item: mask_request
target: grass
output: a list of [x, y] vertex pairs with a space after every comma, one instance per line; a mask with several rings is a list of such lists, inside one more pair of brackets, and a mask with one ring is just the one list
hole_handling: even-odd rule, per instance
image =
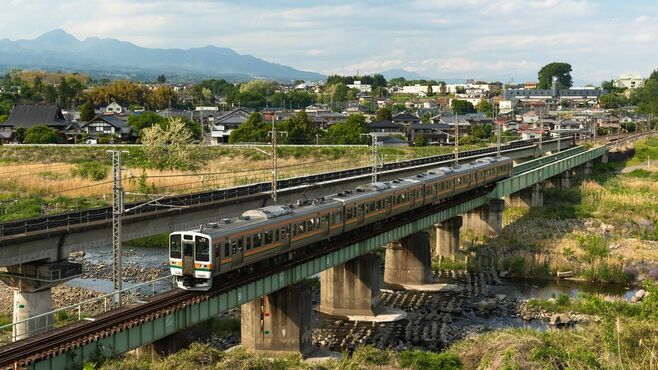
[[164, 233], [160, 234], [124, 242], [124, 245], [133, 247], [156, 248], [168, 248], [168, 241], [169, 233]]
[[217, 336], [223, 336], [235, 333], [239, 333], [241, 328], [240, 319], [236, 318], [213, 318], [207, 322]]

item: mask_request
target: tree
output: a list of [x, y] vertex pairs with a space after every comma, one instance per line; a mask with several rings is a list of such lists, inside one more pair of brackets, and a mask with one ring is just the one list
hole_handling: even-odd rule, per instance
[[315, 140], [315, 136], [318, 132], [318, 128], [315, 123], [310, 120], [305, 110], [302, 110], [284, 122], [281, 126], [282, 130], [287, 131], [288, 135], [285, 141], [290, 144], [307, 144], [312, 142]]
[[493, 126], [488, 124], [483, 124], [485, 125], [473, 125], [471, 129], [471, 135], [479, 139], [486, 139], [492, 136], [493, 132]]
[[418, 147], [422, 146], [426, 146], [426, 139], [424, 135], [422, 134], [418, 134], [414, 139], [414, 146], [418, 146]]
[[15, 141], [19, 143], [23, 143], [25, 139], [26, 131], [26, 129], [22, 127], [20, 127], [15, 130], [14, 137]]
[[264, 96], [258, 92], [253, 90], [245, 90], [238, 93], [230, 97], [227, 100], [229, 103], [243, 107], [247, 107], [255, 109], [260, 109], [266, 106], [266, 100]]
[[342, 83], [340, 83], [333, 85], [329, 90], [329, 91], [332, 101], [337, 102], [342, 102], [346, 101], [348, 91], [350, 90], [346, 85]]
[[475, 107], [477, 111], [481, 113], [485, 113], [488, 117], [491, 117], [493, 113], [493, 109], [494, 107], [492, 103], [487, 100], [480, 100], [480, 101]]
[[326, 137], [328, 143], [340, 145], [363, 144], [368, 144], [368, 138], [361, 135], [366, 133], [367, 131], [365, 127], [365, 118], [359, 114], [357, 115], [350, 115], [346, 121], [337, 123], [328, 128]]
[[236, 129], [231, 132], [229, 139], [229, 143], [252, 142], [268, 142], [268, 134], [270, 131], [270, 126], [262, 121], [262, 117], [260, 113], [252, 113], [247, 120]]
[[48, 127], [44, 125], [38, 125], [30, 128], [25, 133], [24, 143], [29, 144], [55, 144], [61, 142], [61, 138], [57, 134], [55, 130]]
[[431, 114], [430, 112], [425, 112], [422, 116], [421, 118], [421, 122], [424, 124], [430, 124], [431, 122]]
[[157, 77], [157, 83], [160, 84], [164, 84], [167, 80], [165, 75], [163, 74], [162, 74]]
[[151, 112], [143, 112], [138, 115], [133, 115], [129, 116], [127, 123], [132, 129], [137, 136], [141, 136], [142, 131], [147, 128], [157, 125], [159, 126], [167, 122], [167, 119], [155, 113]]
[[566, 90], [572, 86], [572, 78], [571, 74], [572, 68], [570, 64], [561, 62], [555, 62], [546, 65], [539, 70], [538, 75], [538, 89], [547, 89], [551, 88], [553, 77], [557, 77], [561, 88]]
[[154, 125], [143, 130], [142, 137], [142, 150], [146, 158], [149, 165], [160, 170], [167, 169], [192, 170], [197, 169], [204, 162], [197, 145], [190, 145], [193, 140], [193, 133], [188, 129], [180, 116], [169, 120], [164, 130], [160, 125]]
[[392, 114], [391, 110], [387, 107], [382, 107], [377, 111], [375, 120], [378, 121], [391, 121], [392, 119]]
[[94, 107], [90, 100], [86, 102], [80, 106], [80, 119], [83, 121], [87, 122], [91, 120], [95, 117], [95, 112]]
[[175, 91], [169, 86], [165, 85], [161, 85], [156, 87], [153, 91], [148, 94], [146, 99], [147, 103], [151, 108], [156, 109], [164, 109], [171, 106], [173, 103], [175, 106], [177, 97]]
[[621, 107], [627, 104], [627, 99], [623, 96], [617, 94], [611, 93], [613, 94], [607, 94], [603, 95], [599, 98], [599, 102], [604, 108], [609, 109], [616, 109]]
[[456, 99], [455, 99], [453, 100], [452, 101], [452, 109], [455, 114], [461, 114], [474, 113], [477, 111], [476, 110], [472, 103], [468, 101]]
[[431, 84], [427, 86], [427, 92], [426, 90], [427, 96], [433, 96], [436, 94], [433, 91], [432, 85]]

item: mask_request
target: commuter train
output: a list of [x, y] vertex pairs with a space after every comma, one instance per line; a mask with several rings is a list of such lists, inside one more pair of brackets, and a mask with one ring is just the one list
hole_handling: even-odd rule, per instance
[[441, 167], [415, 176], [384, 182], [378, 182], [360, 186], [355, 190], [349, 190], [311, 201], [300, 201], [295, 205], [273, 205], [244, 212], [241, 217], [222, 220], [216, 223], [202, 225], [194, 230], [172, 232], [169, 238], [169, 259], [171, 272], [179, 288], [191, 290], [209, 290], [215, 276], [236, 271], [254, 271], [262, 263], [279, 263], [287, 260], [289, 255], [302, 248], [426, 205], [438, 203], [447, 198], [497, 181], [511, 175], [512, 161], [505, 157], [492, 158], [481, 158], [471, 163], [453, 167]]

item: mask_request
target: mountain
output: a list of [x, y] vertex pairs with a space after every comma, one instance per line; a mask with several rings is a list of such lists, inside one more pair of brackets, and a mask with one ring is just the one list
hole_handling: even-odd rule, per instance
[[285, 81], [297, 79], [310, 80], [321, 80], [327, 78], [321, 74], [298, 70], [288, 66], [269, 62], [250, 55], [241, 55], [231, 49], [212, 46], [187, 49], [154, 49], [141, 47], [131, 43], [114, 39], [88, 38], [82, 41], [60, 29], [43, 34], [35, 39], [13, 41], [6, 39], [0, 40], [0, 69], [19, 68], [30, 68], [71, 70], [98, 75], [116, 74], [123, 75], [153, 75], [211, 77], [231, 76], [245, 79], [264, 78]]

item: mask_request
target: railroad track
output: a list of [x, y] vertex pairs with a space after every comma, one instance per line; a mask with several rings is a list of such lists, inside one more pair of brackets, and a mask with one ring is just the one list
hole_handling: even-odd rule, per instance
[[188, 305], [208, 299], [232, 289], [291, 268], [405, 224], [486, 194], [493, 189], [493, 185], [488, 185], [480, 189], [461, 195], [437, 205], [430, 205], [392, 218], [389, 223], [373, 225], [347, 233], [330, 243], [288, 262], [254, 273], [249, 276], [237, 276], [216, 286], [207, 292], [196, 292], [181, 290], [176, 290], [152, 297], [145, 304], [128, 306], [96, 316], [93, 321], [82, 321], [4, 346], [0, 348], [0, 369], [15, 369], [25, 367], [41, 360], [61, 354], [85, 344], [95, 341], [144, 322], [150, 321], [163, 315], [183, 308]]
[[[193, 207], [211, 203], [267, 193], [271, 190], [271, 184], [266, 182], [224, 189], [201, 192], [164, 198], [153, 204], [147, 204], [140, 202], [126, 204], [124, 208], [133, 210], [125, 213], [124, 218], [166, 210], [170, 210], [174, 207]], [[81, 211], [70, 212], [27, 219], [0, 223], [0, 243], [8, 237], [26, 235], [31, 233], [88, 224], [104, 221], [110, 222], [112, 218], [112, 207], [102, 207]], [[277, 189], [283, 189], [370, 174], [373, 167], [367, 166], [282, 180], [278, 181]], [[447, 154], [384, 164], [382, 171], [389, 171], [450, 160], [455, 155]], [[522, 148], [534, 145], [537, 139], [513, 142], [501, 147], [501, 150], [506, 150]], [[498, 150], [494, 147], [460, 152], [460, 156], [467, 157], [493, 153]], [[565, 141], [571, 139], [563, 138]]]

